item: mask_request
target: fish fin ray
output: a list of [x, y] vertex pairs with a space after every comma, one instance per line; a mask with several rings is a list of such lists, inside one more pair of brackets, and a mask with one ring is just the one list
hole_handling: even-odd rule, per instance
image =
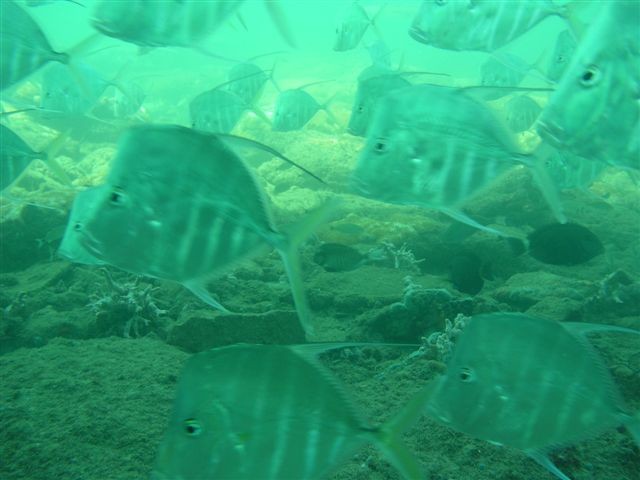
[[184, 282], [183, 285], [201, 300], [207, 304], [218, 310], [224, 313], [230, 314], [232, 312], [228, 310], [212, 297], [210, 293], [206, 289], [203, 285], [197, 282]]
[[552, 461], [545, 453], [538, 451], [526, 451], [527, 455], [534, 460], [548, 471], [557, 477], [562, 480], [572, 480], [562, 472]]

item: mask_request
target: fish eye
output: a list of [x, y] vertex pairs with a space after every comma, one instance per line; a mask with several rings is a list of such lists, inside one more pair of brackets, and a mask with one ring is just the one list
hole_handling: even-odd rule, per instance
[[383, 153], [387, 150], [387, 146], [386, 139], [382, 138], [378, 138], [375, 143], [374, 148], [374, 150], [378, 153]]
[[596, 65], [591, 65], [580, 75], [580, 83], [584, 86], [589, 87], [593, 86], [597, 84], [601, 78], [601, 74], [599, 69]]
[[446, 4], [447, 2], [447, 0], [435, 0], [435, 4], [439, 6], [442, 6]]
[[76, 222], [73, 226], [73, 230], [77, 232], [82, 230], [83, 227], [82, 223], [78, 222]]
[[461, 368], [458, 375], [460, 380], [463, 382], [470, 382], [475, 378], [471, 369], [467, 367], [462, 367], [464, 368]]
[[364, 105], [360, 105], [357, 107], [357, 111], [358, 113], [362, 113], [364, 110]]
[[121, 206], [125, 205], [126, 200], [126, 196], [122, 190], [117, 187], [110, 193], [109, 200], [109, 201], [112, 205], [117, 206]]
[[190, 418], [184, 421], [184, 430], [187, 435], [193, 437], [200, 435], [202, 432], [202, 428], [199, 422], [196, 419]]

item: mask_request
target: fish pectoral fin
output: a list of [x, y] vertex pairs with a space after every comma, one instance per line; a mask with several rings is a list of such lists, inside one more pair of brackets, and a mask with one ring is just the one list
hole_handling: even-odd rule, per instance
[[199, 298], [204, 302], [216, 309], [224, 313], [230, 314], [234, 312], [228, 310], [212, 297], [211, 295], [201, 283], [195, 282], [186, 282], [182, 284], [195, 295]]
[[551, 460], [546, 453], [538, 451], [526, 451], [525, 453], [531, 458], [561, 480], [571, 480], [570, 477], [566, 476]]

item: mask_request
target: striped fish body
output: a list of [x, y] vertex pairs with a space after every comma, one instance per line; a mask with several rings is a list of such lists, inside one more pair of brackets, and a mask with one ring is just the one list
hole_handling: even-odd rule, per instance
[[514, 40], [532, 28], [548, 16], [565, 14], [563, 8], [554, 4], [548, 0], [519, 0], [515, 1], [473, 0], [456, 1], [424, 0], [408, 33], [417, 41], [439, 48], [451, 50], [468, 50], [492, 52]]
[[357, 136], [365, 136], [376, 106], [379, 100], [387, 93], [393, 90], [410, 86], [411, 84], [399, 74], [387, 70], [384, 74], [380, 73], [376, 75], [367, 75], [363, 78], [359, 79], [354, 103], [348, 125], [348, 132]]
[[17, 83], [47, 63], [53, 61], [66, 64], [69, 60], [68, 54], [54, 51], [40, 28], [28, 13], [11, 0], [0, 2], [0, 91], [8, 88]]
[[368, 130], [366, 143], [353, 175], [356, 189], [365, 196], [390, 203], [419, 205], [443, 210], [455, 208], [488, 184], [517, 161], [519, 154], [510, 134], [487, 107], [459, 90], [433, 85], [417, 85], [392, 91], [380, 100]]
[[577, 47], [577, 43], [572, 33], [568, 30], [564, 30], [558, 34], [552, 55], [549, 59], [547, 67], [547, 76], [550, 80], [559, 81], [569, 64]]
[[457, 343], [445, 375], [436, 381], [435, 392], [426, 405], [429, 414], [460, 431], [491, 442], [516, 448], [533, 455], [554, 446], [566, 445], [580, 441], [630, 420], [624, 412], [621, 399], [608, 371], [586, 342], [566, 329], [562, 324], [517, 313], [493, 313], [473, 317], [465, 327]]
[[512, 132], [517, 133], [523, 132], [529, 130], [539, 116], [542, 110], [538, 103], [529, 96], [525, 95], [519, 95], [510, 99], [504, 106], [505, 120], [507, 125]]
[[336, 32], [333, 49], [335, 51], [347, 51], [356, 48], [362, 39], [368, 28], [371, 24], [371, 20], [362, 6], [354, 1], [348, 8], [344, 15], [344, 17], [339, 23], [336, 28]]
[[153, 47], [172, 46], [191, 47], [196, 45], [213, 32], [242, 4], [242, 0], [219, 2], [190, 0], [180, 1], [164, 1], [130, 0], [125, 2], [106, 0], [101, 0], [94, 6], [92, 25], [103, 34], [141, 46]]
[[578, 189], [587, 190], [590, 185], [600, 176], [607, 166], [602, 162], [590, 160], [565, 152], [555, 151], [547, 160], [547, 170], [550, 176], [559, 189]]
[[589, 160], [636, 170], [640, 169], [640, 142], [638, 138], [640, 127], [640, 46], [638, 39], [638, 26], [640, 22], [640, 5], [636, 2], [608, 2], [602, 6], [602, 11], [579, 44], [570, 64], [556, 89], [551, 96], [538, 122], [538, 130], [543, 139], [553, 145]]
[[4, 190], [16, 180], [33, 160], [38, 159], [45, 159], [46, 155], [33, 150], [15, 133], [10, 129], [4, 125], [0, 124], [0, 191]]
[[200, 94], [192, 100], [189, 106], [192, 127], [206, 132], [215, 133], [229, 133], [239, 121], [243, 114], [247, 109], [247, 105], [243, 99], [232, 92], [219, 88], [215, 88]]
[[231, 68], [228, 75], [228, 90], [236, 95], [243, 100], [246, 105], [252, 105], [258, 100], [266, 83], [270, 76], [256, 65], [248, 62], [238, 64]]
[[81, 232], [82, 242], [93, 255], [105, 262], [133, 273], [172, 280], [188, 285], [211, 277], [227, 266], [279, 238], [271, 222], [262, 193], [250, 172], [243, 163], [218, 137], [175, 126], [144, 126], [130, 129], [123, 135], [105, 185], [98, 187], [101, 192]]
[[197, 354], [187, 361], [179, 381], [176, 398], [168, 429], [160, 446], [152, 479], [157, 480], [195, 480], [224, 479], [247, 480], [279, 480], [286, 479], [307, 480], [323, 478], [339, 464], [351, 456], [366, 443], [374, 439], [375, 430], [364, 422], [343, 391], [320, 366], [297, 353], [292, 347], [269, 345], [235, 345]]
[[303, 128], [322, 107], [309, 93], [301, 89], [292, 89], [281, 92], [277, 99], [274, 113], [272, 130], [283, 132], [297, 130]]

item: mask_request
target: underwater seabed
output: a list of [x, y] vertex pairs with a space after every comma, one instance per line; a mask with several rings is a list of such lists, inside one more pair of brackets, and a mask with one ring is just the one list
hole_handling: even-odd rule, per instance
[[[75, 189], [100, 182], [114, 148], [111, 143], [87, 145], [71, 141], [60, 161], [73, 177], [72, 189], [51, 179], [44, 166], [36, 166], [2, 199], [0, 299], [2, 318], [0, 325], [0, 406], [0, 479], [49, 479], [121, 480], [147, 478], [173, 402], [178, 374], [189, 353], [238, 342], [296, 344], [305, 339], [294, 311], [282, 264], [275, 252], [244, 263], [208, 285], [229, 310], [242, 313], [226, 316], [209, 308], [178, 284], [132, 276], [116, 269], [74, 265], [55, 256]], [[563, 199], [570, 219], [593, 230], [605, 245], [605, 253], [578, 267], [544, 265], [525, 254], [516, 257], [504, 241], [480, 231], [455, 244], [441, 236], [451, 222], [443, 215], [417, 208], [385, 205], [345, 194], [342, 190], [357, 154], [359, 140], [311, 130], [284, 135], [262, 131], [258, 119], [247, 118], [252, 134], [322, 176], [344, 201], [331, 219], [303, 249], [305, 287], [314, 315], [316, 341], [412, 342], [445, 329], [445, 319], [491, 311], [520, 311], [559, 320], [588, 321], [636, 328], [640, 319], [640, 257], [638, 249], [640, 192], [626, 173], [611, 170], [586, 192], [564, 192]], [[366, 348], [327, 352], [321, 361], [341, 379], [366, 417], [378, 425], [397, 412], [418, 389], [445, 369], [441, 352], [411, 355], [412, 349]], [[424, 417], [403, 436], [433, 480], [551, 480], [551, 474], [519, 452], [471, 439]], [[589, 441], [557, 450], [551, 457], [558, 467], [573, 479], [633, 480], [640, 469], [640, 456], [629, 435], [620, 428]], [[525, 169], [513, 169], [469, 206], [470, 215], [514, 226], [553, 221], [544, 202]], [[278, 225], [293, 222], [332, 195], [295, 170], [275, 160], [257, 164], [258, 175], [273, 203]], [[633, 412], [640, 410], [640, 360], [636, 339], [617, 334], [600, 334], [593, 340]], [[320, 241], [344, 243], [365, 250], [386, 244], [388, 259], [350, 271], [329, 273], [311, 260]], [[459, 293], [447, 277], [446, 260], [463, 251], [472, 251], [491, 264], [492, 276], [477, 295]], [[333, 479], [393, 480], [399, 475], [370, 445], [333, 475]]]

